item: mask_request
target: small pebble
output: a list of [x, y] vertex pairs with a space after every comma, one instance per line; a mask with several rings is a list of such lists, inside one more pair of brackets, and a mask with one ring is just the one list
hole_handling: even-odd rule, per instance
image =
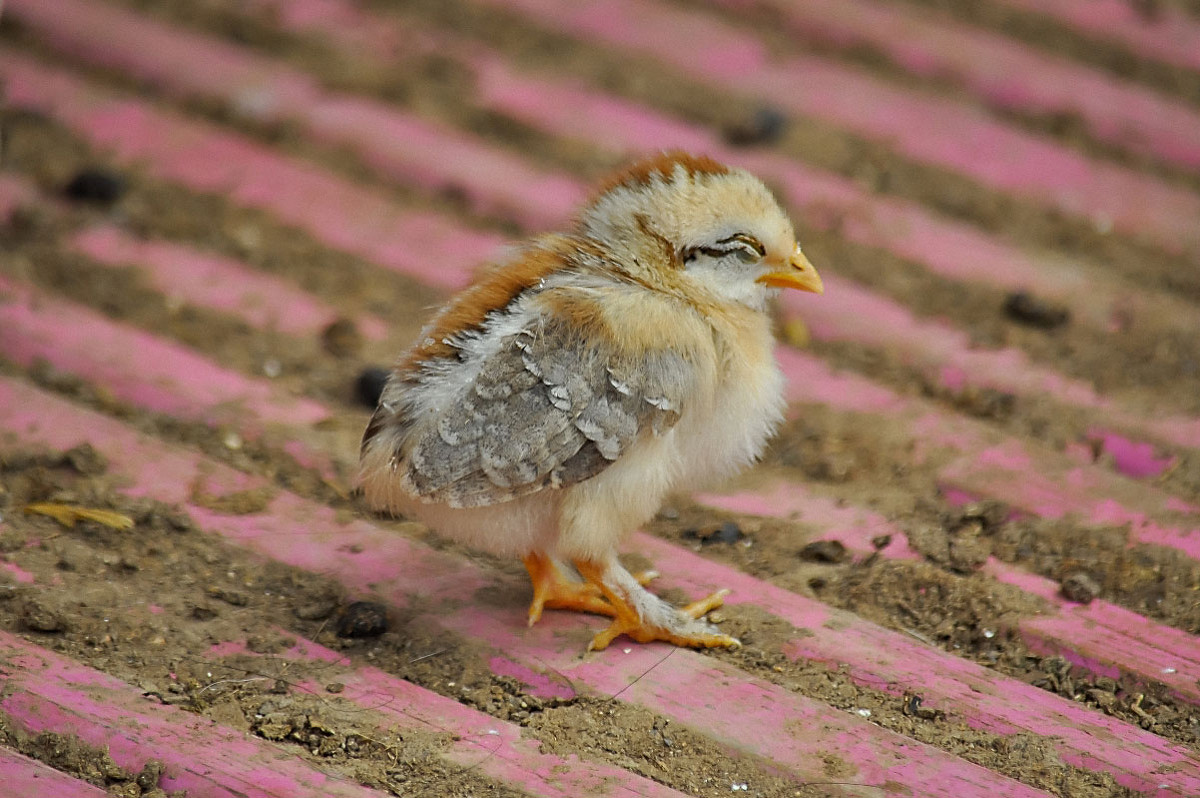
[[800, 558], [812, 562], [818, 562], [835, 564], [843, 562], [847, 557], [846, 547], [838, 540], [818, 540], [810, 543], [803, 547], [799, 554]]
[[710, 545], [720, 543], [729, 544], [734, 543], [741, 539], [744, 535], [738, 524], [728, 520], [719, 526], [712, 526], [699, 529], [687, 529], [683, 534], [684, 538], [698, 539], [702, 545]]
[[362, 348], [364, 342], [363, 337], [354, 321], [345, 317], [337, 319], [324, 328], [321, 335], [323, 345], [327, 352], [337, 357], [349, 357], [357, 354]]
[[1083, 572], [1075, 572], [1063, 579], [1061, 585], [1061, 592], [1064, 598], [1078, 603], [1087, 604], [1094, 600], [1101, 593], [1101, 588], [1091, 576]]
[[356, 383], [356, 391], [359, 401], [369, 408], [374, 409], [378, 404], [382, 393], [390, 375], [390, 370], [378, 367], [368, 367], [359, 374]]
[[118, 200], [125, 190], [125, 182], [120, 176], [100, 168], [83, 168], [67, 184], [64, 189], [66, 196], [73, 200], [98, 204], [110, 204]]
[[386, 632], [388, 628], [387, 611], [385, 606], [377, 602], [359, 601], [348, 605], [337, 622], [336, 631], [337, 636], [344, 638], [359, 638], [376, 637]]
[[787, 126], [787, 117], [778, 110], [770, 107], [761, 107], [748, 119], [727, 126], [723, 132], [726, 142], [733, 146], [744, 147], [774, 143], [780, 139]]
[[343, 692], [345, 688], [345, 684], [338, 682], [334, 682], [326, 685], [325, 690], [330, 693], [334, 694], [338, 694]]
[[1043, 300], [1023, 291], [1019, 291], [1009, 294], [1004, 304], [1004, 312], [1010, 319], [1026, 325], [1043, 329], [1052, 329], [1065, 323], [1069, 317], [1069, 313], [1066, 308]]
[[871, 539], [871, 544], [876, 551], [880, 551], [890, 545], [892, 541], [892, 534], [877, 535]]

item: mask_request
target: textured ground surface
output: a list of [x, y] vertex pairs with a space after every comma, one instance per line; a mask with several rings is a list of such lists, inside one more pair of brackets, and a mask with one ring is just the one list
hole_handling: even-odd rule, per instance
[[[0, 19], [0, 78], [4, 100], [0, 209], [0, 795], [249, 796], [1200, 795], [1200, 6], [1193, 0], [813, 0], [586, 0], [415, 0], [9, 0]], [[791, 210], [828, 293], [789, 299], [778, 311], [791, 411], [786, 428], [755, 471], [714, 494], [679, 498], [628, 545], [630, 563], [663, 571], [655, 588], [674, 601], [732, 587], [720, 624], [747, 644], [736, 652], [701, 653], [628, 643], [580, 656], [599, 619], [552, 612], [532, 631], [522, 623], [529, 590], [521, 566], [453, 548], [419, 525], [369, 516], [350, 491], [365, 407], [355, 398], [355, 377], [401, 352], [433, 305], [512, 239], [562, 223], [597, 177], [632, 154], [673, 146], [704, 151], [762, 174]], [[57, 519], [27, 509], [46, 503], [113, 511], [133, 522]]]

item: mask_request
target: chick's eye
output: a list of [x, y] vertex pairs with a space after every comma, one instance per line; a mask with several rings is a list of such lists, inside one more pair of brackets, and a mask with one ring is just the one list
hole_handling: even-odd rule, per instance
[[765, 254], [765, 247], [754, 237], [743, 233], [739, 233], [719, 240], [710, 245], [693, 247], [686, 250], [681, 254], [685, 263], [690, 263], [700, 254], [717, 259], [728, 257], [734, 257], [743, 264], [751, 265], [757, 263]]

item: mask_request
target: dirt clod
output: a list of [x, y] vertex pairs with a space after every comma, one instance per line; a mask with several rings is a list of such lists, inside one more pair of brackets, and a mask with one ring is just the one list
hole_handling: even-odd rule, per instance
[[75, 174], [64, 188], [64, 194], [69, 198], [76, 201], [104, 205], [112, 204], [120, 198], [125, 190], [125, 182], [121, 176], [106, 170], [92, 167], [83, 169]]
[[1060, 587], [1062, 595], [1069, 600], [1087, 605], [1101, 594], [1101, 587], [1091, 576], [1084, 572], [1074, 572], [1063, 579]]
[[337, 622], [336, 633], [341, 638], [360, 638], [377, 637], [388, 630], [387, 608], [378, 602], [358, 601], [347, 606]]
[[835, 564], [846, 561], [848, 553], [844, 544], [836, 540], [818, 540], [810, 543], [803, 547], [799, 553], [800, 558], [806, 561]]
[[29, 596], [25, 600], [21, 609], [21, 621], [26, 628], [33, 631], [49, 633], [65, 631], [68, 627], [67, 615], [62, 608], [46, 597], [42, 596]]
[[1008, 318], [1028, 326], [1049, 330], [1060, 326], [1067, 322], [1069, 315], [1067, 309], [1023, 291], [1019, 291], [1009, 294], [1004, 303], [1004, 311]]
[[329, 354], [339, 357], [350, 357], [358, 354], [362, 349], [364, 342], [362, 334], [353, 320], [346, 318], [339, 318], [327, 325], [322, 332], [321, 337], [323, 346]]
[[726, 142], [734, 146], [743, 147], [770, 144], [779, 140], [787, 126], [787, 117], [777, 109], [769, 107], [760, 107], [747, 119], [729, 125], [722, 131]]

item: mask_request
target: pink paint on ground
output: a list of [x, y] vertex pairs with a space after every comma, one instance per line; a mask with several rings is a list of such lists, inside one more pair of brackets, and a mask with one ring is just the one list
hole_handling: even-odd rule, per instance
[[[881, 784], [888, 780], [948, 797], [965, 789], [990, 789], [1010, 796], [1043, 794], [933, 749], [886, 732], [856, 717], [758, 681], [727, 665], [709, 668], [711, 662], [692, 652], [675, 651], [663, 667], [650, 668], [663, 652], [662, 646], [639, 646], [626, 657], [600, 656], [584, 663], [578, 659], [587, 633], [579, 617], [569, 620], [576, 632], [563, 636], [551, 622], [527, 631], [522, 608], [493, 608], [473, 604], [468, 612], [452, 610], [493, 580], [474, 567], [365, 522], [338, 523], [331, 509], [282, 493], [272, 503], [268, 515], [227, 516], [188, 507], [200, 525], [292, 565], [335, 576], [357, 591], [372, 591], [403, 608], [417, 594], [441, 607], [436, 622], [506, 652], [519, 652], [527, 667], [543, 667], [612, 695], [641, 678], [621, 699], [634, 699], [691, 727], [719, 730], [718, 741], [773, 760], [804, 780], [820, 780], [822, 755], [836, 755], [857, 769], [856, 781]], [[123, 425], [48, 398], [37, 403], [3, 401], [5, 428], [21, 430], [37, 424], [36, 438], [48, 445], [63, 446], [71, 439], [86, 439], [109, 458], [111, 467], [126, 472], [139, 488], [170, 502], [189, 492], [187, 477], [211, 466], [209, 481], [227, 478], [225, 468], [191, 455], [180, 456], [165, 446], [140, 438], [136, 447]], [[684, 696], [720, 697], [719, 723], [714, 705], [697, 706]], [[0, 383], [0, 398], [10, 391], [29, 391], [7, 381]], [[760, 734], [767, 717], [772, 735]], [[811, 728], [825, 730], [814, 738]]]
[[864, 71], [813, 56], [795, 55], [776, 63], [769, 60], [761, 41], [713, 18], [663, 4], [628, 0], [591, 0], [563, 5], [552, 0], [504, 0], [503, 8], [533, 17], [538, 25], [651, 56], [692, 75], [771, 102], [790, 112], [827, 119], [865, 137], [883, 141], [902, 155], [962, 173], [994, 190], [1016, 194], [1150, 241], [1169, 252], [1192, 252], [1200, 248], [1200, 227], [1192, 222], [1200, 216], [1200, 197], [1119, 165], [1091, 160], [1048, 139], [1001, 123], [981, 110], [930, 94], [884, 83]]
[[1132, 440], [1119, 434], [1097, 429], [1088, 431], [1088, 438], [1100, 441], [1104, 451], [1113, 457], [1114, 465], [1119, 472], [1128, 476], [1139, 479], [1157, 477], [1177, 462], [1178, 458], [1171, 456], [1158, 457], [1154, 445]]
[[80, 305], [37, 294], [29, 288], [0, 277], [0, 352], [26, 368], [44, 358], [57, 368], [78, 374], [104, 387], [119, 398], [151, 410], [216, 424], [236, 419], [251, 429], [268, 423], [305, 426], [327, 418], [329, 412], [317, 403], [284, 395], [265, 382], [247, 378], [219, 366], [188, 349], [108, 319]]
[[494, 234], [464, 229], [442, 214], [407, 210], [379, 192], [357, 186], [309, 163], [275, 153], [246, 138], [88, 86], [71, 74], [6, 51], [0, 54], [0, 67], [6, 80], [7, 101], [14, 106], [53, 115], [95, 145], [110, 149], [118, 159], [146, 166], [156, 176], [181, 183], [196, 191], [222, 194], [240, 204], [269, 211], [286, 223], [297, 225], [328, 246], [350, 252], [442, 288], [458, 288], [470, 281], [474, 266], [498, 254], [503, 240]]
[[24, 584], [30, 584], [36, 581], [32, 573], [25, 570], [15, 563], [4, 560], [0, 560], [0, 570], [8, 572], [17, 583]]
[[753, 0], [720, 0], [719, 5], [736, 9], [766, 7], [778, 9], [785, 27], [803, 36], [843, 50], [866, 46], [881, 52], [912, 74], [951, 80], [997, 107], [1032, 114], [1069, 114], [1080, 120], [1095, 139], [1197, 170], [1200, 166], [1200, 115], [1184, 105], [1172, 101], [1144, 87], [1046, 53], [1008, 37], [919, 10], [867, 0], [814, 0], [784, 5]]
[[1125, 0], [998, 0], [1001, 4], [1049, 17], [1084, 34], [1118, 44], [1146, 59], [1160, 61], [1195, 70], [1200, 70], [1200, 23], [1183, 8], [1169, 4], [1153, 5], [1151, 13], [1143, 13], [1136, 5]]
[[1017, 508], [1045, 518], [1057, 518], [1070, 514], [1079, 515], [1085, 523], [1099, 525], [1130, 525], [1131, 542], [1170, 547], [1181, 551], [1194, 559], [1200, 559], [1200, 528], [1173, 527], [1154, 521], [1151, 513], [1166, 510], [1167, 497], [1157, 490], [1124, 481], [1102, 470], [1087, 466], [1059, 467], [1048, 473], [1046, 460], [1036, 465], [1029, 459], [1029, 451], [1015, 441], [1009, 441], [952, 463], [940, 472], [939, 481], [945, 489], [957, 489], [1002, 499]]
[[[883, 732], [850, 716], [750, 679], [743, 673], [693, 654], [657, 646], [634, 646], [628, 655], [618, 655], [619, 646], [582, 663], [578, 654], [590, 633], [580, 617], [551, 612], [534, 631], [525, 630], [522, 607], [479, 606], [476, 591], [492, 581], [469, 563], [447, 557], [393, 533], [358, 522], [341, 524], [323, 508], [281, 493], [264, 516], [205, 516], [196, 508], [190, 508], [203, 526], [286, 562], [338, 577], [354, 592], [372, 591], [404, 608], [416, 594], [443, 607], [433, 620], [505, 652], [523, 667], [611, 693], [620, 692], [622, 700], [641, 697], [648, 706], [698, 728], [723, 728], [722, 742], [775, 759], [805, 779], [820, 779], [810, 768], [822, 752], [837, 755], [860, 767], [859, 781], [887, 778], [938, 794], [965, 786], [984, 788], [979, 770]], [[2, 426], [58, 448], [86, 438], [109, 457], [114, 473], [127, 473], [138, 490], [170, 502], [189, 493], [189, 479], [206, 472], [211, 493], [232, 479], [228, 469], [139, 436], [115, 422], [9, 381], [0, 381], [0, 400], [6, 411]], [[900, 661], [915, 661], [903, 651], [917, 644], [690, 554], [656, 539], [638, 536], [638, 549], [678, 563], [690, 593], [702, 583], [730, 584], [740, 597], [749, 597], [798, 626], [817, 629], [832, 658], [854, 647], [841, 635], [867, 633], [884, 637], [855, 644], [865, 652], [896, 652]], [[1056, 739], [1073, 751], [1075, 737], [1086, 737], [1089, 749], [1128, 779], [1162, 778], [1171, 786], [1186, 785], [1193, 776], [1181, 771], [1160, 776], [1158, 770], [1178, 769], [1178, 755], [1159, 738], [1134, 730], [1091, 732], [1086, 709], [1049, 695], [1037, 701], [1007, 699], [1002, 689], [995, 707], [1019, 712], [1062, 704], [1081, 714]], [[947, 660], [929, 668], [935, 673], [975, 671], [980, 686], [963, 689], [963, 696], [974, 696], [982, 686], [1005, 682], [975, 665], [929, 649], [933, 656]], [[975, 699], [946, 701], [988, 728], [1007, 728], [1016, 722], [973, 709], [979, 702]], [[764, 713], [773, 715], [770, 741], [753, 732]], [[1143, 745], [1155, 740], [1156, 751], [1121, 755], [1122, 746]], [[681, 698], [706, 694], [717, 703], [697, 708]], [[1059, 724], [1042, 718], [1041, 725], [1028, 726], [1042, 735]], [[364, 569], [363, 551], [382, 567], [379, 573]], [[717, 711], [746, 720], [733, 723], [708, 716]], [[1002, 781], [989, 786], [1013, 795], [1012, 785]], [[893, 674], [874, 675], [872, 683], [892, 683]], [[803, 739], [794, 738], [791, 730], [804, 727]], [[1116, 765], [1117, 756], [1138, 766]], [[817, 727], [837, 733], [812, 735]], [[470, 609], [454, 610], [465, 601]]]
[[[90, 227], [75, 235], [71, 245], [78, 251], [106, 265], [135, 265], [148, 276], [158, 290], [169, 297], [176, 297], [194, 305], [236, 315], [255, 328], [276, 330], [284, 334], [306, 336], [317, 334], [340, 315], [336, 310], [284, 279], [257, 271], [247, 264], [225, 257], [204, 253], [179, 244], [135, 238], [113, 226]], [[359, 329], [371, 340], [381, 340], [386, 336], [387, 324], [377, 317], [365, 316], [355, 320]]]
[[107, 750], [117, 765], [137, 773], [152, 758], [167, 765], [160, 784], [166, 790], [184, 790], [193, 795], [233, 798], [378, 798], [383, 794], [353, 784], [340, 777], [315, 770], [284, 749], [245, 734], [226, 729], [192, 713], [146, 701], [138, 689], [49, 652], [5, 632], [0, 632], [0, 659], [4, 659], [7, 689], [0, 708], [15, 725], [32, 733], [48, 731], [77, 736], [85, 743]]
[[0, 747], [0, 781], [8, 795], [14, 798], [35, 798], [39, 796], [53, 796], [57, 798], [106, 798], [107, 793], [103, 790], [52, 768], [36, 760], [28, 758], [12, 750]]
[[[311, 660], [343, 666], [335, 671], [326, 670], [323, 683], [301, 682], [296, 687], [319, 695], [327, 682], [335, 680], [344, 685], [338, 699], [352, 704], [368, 717], [378, 718], [378, 726], [401, 732], [410, 730], [447, 735], [451, 740], [439, 755], [453, 764], [467, 767], [537, 798], [577, 798], [583, 796], [602, 798], [683, 798], [683, 794], [614, 766], [586, 761], [573, 755], [561, 756], [540, 753], [541, 742], [525, 736], [520, 726], [493, 717], [373, 667], [355, 667], [348, 657], [300, 637], [290, 650], [272, 657], [290, 660]], [[226, 656], [248, 654], [245, 643], [232, 643], [210, 649], [210, 658], [218, 661]], [[290, 637], [297, 638], [291, 631], [279, 630]]]
[[373, 101], [324, 91], [310, 76], [244, 48], [118, 9], [74, 0], [13, 0], [9, 7], [18, 20], [45, 35], [53, 46], [96, 64], [125, 71], [176, 96], [219, 97], [240, 114], [262, 121], [299, 120], [318, 141], [357, 148], [371, 165], [392, 176], [434, 190], [463, 194], [478, 212], [513, 215], [538, 229], [563, 222], [562, 207], [573, 208], [584, 196], [575, 181], [538, 171], [519, 157], [488, 147], [481, 139]]
[[555, 680], [543, 672], [536, 671], [512, 660], [502, 656], [494, 656], [489, 661], [489, 668], [497, 675], [510, 677], [519, 681], [526, 686], [530, 694], [539, 698], [550, 699], [554, 698], [569, 699], [576, 697], [576, 693], [570, 686]]

